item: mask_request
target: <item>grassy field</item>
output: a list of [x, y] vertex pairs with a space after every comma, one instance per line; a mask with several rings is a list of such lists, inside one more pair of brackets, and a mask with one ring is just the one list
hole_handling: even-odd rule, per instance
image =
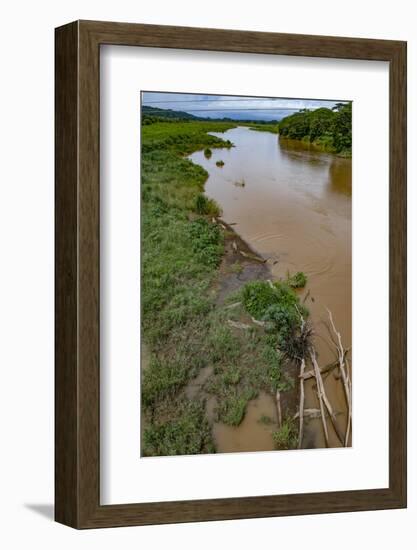
[[279, 124], [248, 124], [249, 128], [253, 130], [260, 131], [262, 131], [279, 134]]
[[[212, 436], [212, 422], [217, 421], [234, 426], [239, 425], [244, 416], [248, 402], [262, 390], [275, 394], [277, 388], [284, 392], [295, 384], [284, 372], [283, 365], [297, 338], [299, 320], [296, 314], [297, 309], [304, 311], [290, 281], [271, 284], [264, 281], [249, 282], [232, 295], [219, 302], [216, 283], [222, 276], [225, 249], [234, 235], [216, 222], [221, 208], [203, 194], [207, 172], [186, 158], [192, 152], [203, 149], [207, 157], [213, 148], [234, 146], [229, 141], [210, 136], [207, 132], [223, 132], [234, 126], [228, 123], [194, 122], [157, 122], [142, 127], [142, 229], [142, 339], [145, 351], [142, 363], [142, 448], [144, 456], [206, 453], [217, 451]], [[274, 435], [278, 448], [288, 448], [294, 444], [294, 433], [286, 427], [286, 431]], [[189, 384], [203, 369], [208, 369], [209, 374], [203, 385], [190, 397]], [[206, 402], [209, 397], [217, 399], [213, 418], [207, 417]], [[237, 260], [232, 267], [238, 271], [241, 267]], [[242, 331], [238, 323], [247, 327]]]

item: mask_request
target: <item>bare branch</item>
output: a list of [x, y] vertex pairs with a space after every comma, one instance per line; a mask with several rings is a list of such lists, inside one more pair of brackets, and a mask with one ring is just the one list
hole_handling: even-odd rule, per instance
[[304, 380], [303, 376], [305, 368], [305, 360], [306, 359], [302, 358], [300, 368], [300, 393], [299, 416], [299, 429], [298, 448], [300, 449], [302, 444], [303, 434], [304, 412], [304, 402], [305, 398], [304, 389]]

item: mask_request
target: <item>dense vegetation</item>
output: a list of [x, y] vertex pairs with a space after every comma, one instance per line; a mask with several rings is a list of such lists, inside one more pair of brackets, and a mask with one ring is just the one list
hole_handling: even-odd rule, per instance
[[[263, 281], [250, 282], [223, 303], [218, 302], [214, 284], [219, 275], [226, 240], [231, 238], [230, 233], [212, 219], [219, 214], [219, 206], [203, 194], [207, 172], [185, 157], [193, 151], [233, 146], [230, 142], [211, 136], [207, 132], [221, 132], [233, 127], [231, 123], [198, 121], [168, 122], [154, 121], [142, 127], [142, 331], [146, 360], [142, 367], [143, 454], [149, 456], [214, 452], [215, 445], [210, 432], [213, 419], [233, 426], [239, 425], [244, 416], [248, 402], [262, 390], [271, 393], [291, 388], [294, 381], [285, 374], [283, 365], [296, 347], [299, 337], [300, 311], [307, 315], [294, 289], [305, 283], [302, 274], [273, 284]], [[292, 425], [288, 424], [274, 435], [277, 447], [292, 447], [294, 439]], [[191, 395], [189, 391], [190, 383], [204, 369], [209, 369], [209, 375], [203, 387]], [[207, 418], [206, 401], [210, 396], [216, 400], [214, 419]], [[231, 269], [238, 271], [242, 266], [237, 262]], [[241, 322], [246, 323], [244, 331], [238, 327]]]
[[338, 103], [333, 109], [321, 108], [314, 110], [302, 110], [286, 117], [279, 122], [279, 135], [285, 138], [300, 140], [311, 143], [326, 151], [338, 153], [347, 156], [351, 155], [352, 141], [352, 104], [350, 103]]

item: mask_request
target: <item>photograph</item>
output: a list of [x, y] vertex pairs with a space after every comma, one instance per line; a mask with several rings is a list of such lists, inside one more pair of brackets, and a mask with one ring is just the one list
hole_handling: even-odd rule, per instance
[[352, 445], [352, 275], [352, 102], [345, 99], [328, 100], [272, 97], [254, 97], [141, 91], [141, 457], [344, 447]]

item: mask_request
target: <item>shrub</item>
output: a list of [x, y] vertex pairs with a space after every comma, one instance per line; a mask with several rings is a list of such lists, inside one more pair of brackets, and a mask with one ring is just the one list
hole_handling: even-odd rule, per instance
[[242, 294], [242, 299], [246, 310], [254, 317], [258, 319], [262, 318], [267, 308], [276, 301], [276, 293], [274, 287], [263, 281], [254, 281], [246, 284], [243, 289]]
[[298, 297], [295, 293], [289, 286], [279, 280], [273, 284], [265, 281], [254, 281], [246, 284], [243, 290], [242, 297], [245, 308], [254, 318], [266, 320], [264, 318], [270, 306], [277, 305], [287, 310], [293, 314], [297, 314], [296, 306], [302, 309], [306, 314], [306, 309], [300, 305]]
[[210, 148], [205, 148], [204, 150], [204, 154], [207, 159], [208, 159], [212, 156], [212, 152]]
[[288, 276], [287, 281], [286, 281], [288, 285], [289, 286], [294, 289], [303, 288], [306, 286], [307, 282], [307, 276], [302, 272], [298, 272], [291, 276]]
[[223, 167], [225, 163], [224, 162], [223, 160], [219, 160], [216, 162], [216, 166], [219, 167]]
[[[247, 311], [255, 318], [266, 322], [268, 331], [276, 337], [276, 343], [280, 349], [292, 358], [304, 355], [311, 332], [309, 328], [301, 332], [301, 316], [308, 317], [308, 310], [300, 302], [294, 290], [284, 283], [279, 281], [273, 284], [265, 281], [255, 281], [246, 284], [242, 292], [242, 300]], [[276, 384], [279, 381], [277, 377]]]

